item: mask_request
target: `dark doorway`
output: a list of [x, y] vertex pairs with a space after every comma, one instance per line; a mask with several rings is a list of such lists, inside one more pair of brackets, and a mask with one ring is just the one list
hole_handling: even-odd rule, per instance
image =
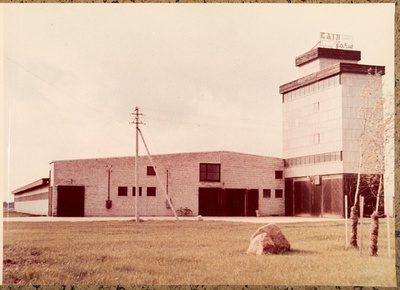
[[295, 215], [303, 215], [320, 216], [322, 208], [322, 187], [318, 185], [314, 185], [307, 181], [297, 181], [294, 185], [295, 207]]
[[259, 203], [258, 202], [259, 198], [259, 194], [258, 189], [251, 189], [246, 192], [246, 213], [245, 211], [246, 216], [256, 216], [256, 210], [258, 210]]
[[64, 217], [84, 217], [84, 206], [85, 190], [84, 186], [58, 186], [57, 189], [58, 194], [57, 205], [57, 216]]
[[322, 204], [322, 186], [318, 185], [314, 185], [312, 184], [310, 185], [311, 193], [311, 200], [312, 198], [311, 207], [311, 215], [314, 216], [321, 216]]
[[293, 180], [292, 178], [289, 178], [285, 179], [285, 215], [288, 216], [292, 216], [294, 215], [293, 210], [293, 197], [294, 199], [293, 192]]
[[224, 190], [220, 188], [199, 188], [199, 214], [203, 216], [225, 216], [225, 197]]
[[245, 216], [245, 190], [243, 189], [226, 189], [226, 215], [229, 216]]
[[258, 208], [259, 193], [257, 189], [252, 189], [248, 190], [244, 189], [233, 189], [211, 188], [199, 188], [199, 214], [203, 216], [256, 216], [256, 211]]
[[309, 182], [303, 181], [298, 181], [294, 183], [294, 187], [295, 207], [295, 215], [310, 215], [311, 207], [311, 198], [310, 189], [308, 185]]

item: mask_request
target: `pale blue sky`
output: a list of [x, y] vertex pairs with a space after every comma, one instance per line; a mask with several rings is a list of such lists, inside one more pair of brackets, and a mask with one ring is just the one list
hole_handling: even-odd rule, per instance
[[[82, 4], [67, 5], [55, 4], [3, 5], [4, 73], [4, 120], [5, 135], [4, 158], [9, 161], [4, 165], [6, 198], [9, 191], [41, 178], [48, 176], [49, 163], [55, 160], [122, 156], [135, 155], [134, 128], [130, 114], [137, 105], [144, 114], [142, 131], [152, 154], [183, 152], [225, 150], [278, 157], [282, 156], [282, 129], [280, 85], [294, 80], [299, 75], [294, 63], [295, 57], [309, 50], [317, 44], [320, 32], [329, 32], [353, 36], [354, 49], [362, 51], [362, 63], [386, 66], [385, 93], [393, 92], [394, 56], [394, 4], [315, 5], [257, 4], [189, 4], [185, 5], [163, 4], [116, 5]], [[146, 153], [141, 146], [141, 154]]]

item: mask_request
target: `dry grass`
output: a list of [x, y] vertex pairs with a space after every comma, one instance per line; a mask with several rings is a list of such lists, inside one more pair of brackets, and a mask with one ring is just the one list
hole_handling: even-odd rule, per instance
[[35, 217], [39, 215], [25, 214], [27, 213], [16, 212], [13, 210], [3, 210], [3, 217], [5, 218], [22, 217]]
[[[141, 223], [116, 221], [112, 222], [88, 222], [8, 223], [4, 225], [4, 259], [3, 284], [87, 284], [94, 285], [178, 284], [281, 285], [338, 285], [395, 286], [394, 235], [391, 241], [392, 258], [387, 257], [386, 222], [381, 220], [381, 228], [378, 257], [369, 257], [366, 246], [361, 257], [359, 250], [344, 250], [344, 222], [333, 222], [286, 224], [279, 225], [292, 245], [292, 251], [283, 255], [254, 256], [245, 254], [251, 234], [261, 225], [244, 223], [181, 221], [148, 221]], [[367, 224], [364, 229], [365, 236], [364, 243], [367, 244], [369, 230]], [[392, 219], [392, 233], [394, 227]]]

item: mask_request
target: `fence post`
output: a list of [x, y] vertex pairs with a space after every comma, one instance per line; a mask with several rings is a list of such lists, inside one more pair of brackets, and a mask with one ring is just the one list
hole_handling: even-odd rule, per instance
[[345, 248], [347, 251], [348, 247], [348, 195], [345, 195]]
[[360, 202], [360, 255], [362, 255], [363, 239], [363, 222], [364, 204], [364, 196], [360, 196], [361, 201]]

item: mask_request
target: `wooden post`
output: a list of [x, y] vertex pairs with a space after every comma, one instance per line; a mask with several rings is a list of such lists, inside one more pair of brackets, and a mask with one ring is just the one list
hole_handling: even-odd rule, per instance
[[136, 144], [135, 161], [135, 218], [136, 222], [140, 222], [139, 211], [139, 204], [138, 206], [139, 200], [139, 183], [138, 166], [139, 146], [138, 136], [139, 132], [139, 124], [143, 124], [139, 120], [139, 116], [143, 114], [139, 114], [139, 108], [136, 106], [134, 113], [131, 114], [135, 116], [134, 122], [130, 122], [136, 125], [136, 139], [135, 146]]
[[390, 237], [391, 239], [390, 230], [390, 226], [389, 209], [389, 204], [387, 204], [387, 210], [386, 214], [387, 220], [387, 234], [388, 246], [387, 244], [388, 248], [388, 257], [392, 256], [391, 255], [390, 246]]
[[363, 240], [363, 222], [364, 204], [364, 196], [360, 196], [361, 201], [360, 202], [360, 255], [362, 254]]
[[348, 247], [348, 197], [349, 196], [345, 195], [345, 248], [347, 251]]

